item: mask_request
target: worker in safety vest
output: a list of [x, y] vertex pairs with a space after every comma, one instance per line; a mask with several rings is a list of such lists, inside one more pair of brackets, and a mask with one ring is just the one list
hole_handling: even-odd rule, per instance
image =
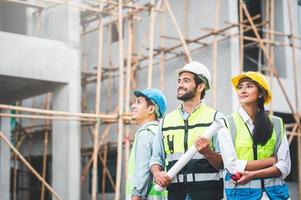
[[166, 112], [167, 104], [165, 97], [160, 90], [154, 88], [150, 88], [142, 91], [134, 91], [134, 95], [136, 96], [136, 101], [132, 106], [133, 118], [140, 126], [139, 130], [135, 133], [135, 139], [131, 150], [128, 167], [128, 175], [126, 187], [126, 199], [137, 200], [163, 200], [167, 198], [166, 191], [160, 192], [156, 192], [153, 188], [153, 179], [149, 169], [149, 162], [151, 158], [152, 152], [152, 148], [153, 138], [158, 128], [158, 119], [162, 118]]
[[[155, 182], [162, 187], [167, 187], [169, 200], [185, 200], [189, 199], [198, 200], [217, 200], [223, 198], [223, 176], [220, 169], [224, 168], [216, 136], [214, 136], [208, 143], [200, 141], [196, 143], [195, 142], [215, 120], [223, 119], [224, 116], [219, 112], [207, 106], [203, 101], [206, 91], [210, 89], [210, 73], [206, 66], [198, 62], [194, 61], [189, 63], [182, 68], [177, 70], [178, 82], [177, 99], [183, 102], [177, 109], [169, 113], [163, 118], [161, 126], [157, 135], [155, 136], [153, 144], [153, 155], [150, 163], [151, 169]], [[163, 169], [169, 170], [192, 145], [196, 145], [200, 153], [196, 154], [180, 172], [172, 180]]]
[[238, 159], [248, 161], [244, 170], [237, 172], [241, 177], [233, 181], [233, 174], [227, 173], [225, 180], [225, 192], [228, 200], [259, 200], [257, 199], [283, 200], [290, 199], [287, 186], [283, 180], [289, 175], [291, 168], [291, 164], [289, 147], [282, 119], [268, 114], [265, 111], [264, 105], [270, 103], [272, 98], [272, 94], [268, 84], [265, 78], [261, 73], [255, 72], [247, 72], [232, 78], [232, 83], [237, 92], [239, 101], [241, 105], [238, 111], [233, 113], [227, 117], [229, 128]]

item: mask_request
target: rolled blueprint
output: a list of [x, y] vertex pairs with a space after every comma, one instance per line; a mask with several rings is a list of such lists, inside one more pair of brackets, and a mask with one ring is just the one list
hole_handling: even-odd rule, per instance
[[[181, 169], [191, 160], [198, 151], [195, 145], [192, 145], [180, 158], [167, 173], [168, 176], [172, 179], [176, 176]], [[222, 123], [218, 122], [219, 121], [214, 121], [207, 129], [203, 135], [201, 136], [209, 140], [210, 139], [211, 139], [213, 135], [217, 133], [223, 127]], [[165, 190], [160, 185], [156, 184], [154, 187], [155, 190], [159, 192]]]

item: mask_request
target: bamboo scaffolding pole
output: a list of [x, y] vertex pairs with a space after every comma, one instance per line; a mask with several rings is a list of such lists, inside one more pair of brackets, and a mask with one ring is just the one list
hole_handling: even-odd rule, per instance
[[[47, 180], [46, 179], [47, 161], [48, 147], [48, 143], [49, 131], [47, 130], [45, 131], [44, 140], [43, 158], [43, 164], [42, 175], [43, 179]], [[45, 101], [46, 109], [49, 110], [50, 108], [50, 103], [52, 96], [51, 92], [46, 95]], [[43, 183], [41, 186], [41, 193], [40, 200], [44, 200], [45, 196], [45, 187]], [[49, 126], [50, 122], [49, 120], [45, 120], [46, 126]]]
[[12, 199], [15, 200], [17, 199], [17, 157], [14, 153], [13, 164], [13, 190]]
[[293, 139], [295, 135], [296, 137], [297, 135], [297, 129], [298, 127], [296, 123], [295, 123], [293, 127], [292, 131], [290, 131], [290, 137], [288, 138], [288, 142], [290, 145]]
[[[17, 199], [17, 177], [18, 173], [17, 168], [17, 158], [16, 154], [12, 153], [11, 156], [11, 160], [13, 160], [13, 184], [12, 195], [12, 199], [15, 200]], [[16, 145], [21, 142], [20, 141], [18, 136], [18, 132], [12, 132], [14, 135], [15, 141], [16, 139], [16, 142], [15, 146]], [[16, 105], [19, 105], [19, 102], [17, 102]], [[17, 110], [16, 112], [18, 114], [19, 114]], [[17, 125], [17, 120], [16, 123]], [[14, 128], [16, 128], [15, 126]]]
[[[298, 138], [298, 154], [297, 152], [298, 156], [298, 162], [300, 165], [301, 161], [301, 143], [300, 128], [299, 130], [299, 134], [297, 138]], [[299, 168], [298, 173], [299, 171], [298, 175], [299, 185], [298, 183], [299, 189], [299, 199], [301, 195], [300, 193], [301, 183], [301, 181], [300, 183], [301, 177], [301, 168], [299, 164], [298, 170]]]
[[[95, 113], [98, 114], [100, 113], [100, 109], [101, 89], [101, 83], [102, 67], [102, 63], [103, 51], [102, 53], [103, 47], [103, 20], [101, 16], [99, 23], [98, 47], [98, 56], [97, 77], [96, 92], [95, 103], [96, 101], [95, 108]], [[98, 184], [97, 180], [98, 168], [98, 158], [97, 160], [98, 154], [98, 141], [100, 124], [100, 120], [96, 120], [96, 121], [93, 133], [93, 157], [92, 178], [92, 200], [96, 200], [97, 198], [97, 189]], [[103, 9], [102, 7], [101, 10]]]
[[[149, 10], [149, 6], [145, 6], [145, 8], [143, 7], [139, 8], [141, 7], [135, 5], [134, 4], [132, 8], [128, 3], [127, 5], [123, 6], [126, 7], [130, 8], [135, 9], [134, 12], [137, 13], [144, 11], [148, 11]], [[118, 22], [118, 17], [117, 14], [113, 20], [109, 20], [104, 23], [104, 26], [108, 26], [114, 23]], [[87, 31], [82, 32], [81, 35], [85, 35], [93, 32], [98, 30], [98, 26], [97, 28], [94, 28]], [[132, 10], [127, 13], [125, 11], [123, 19], [124, 17], [124, 19], [128, 19], [131, 17], [126, 17], [132, 15], [131, 13], [133, 12]], [[157, 13], [162, 13], [163, 11], [158, 8], [154, 8], [154, 11]], [[140, 16], [139, 18], [137, 15], [136, 20], [140, 20]], [[163, 0], [159, 0], [161, 1]], [[136, 7], [138, 8], [135, 8]]]
[[155, 19], [154, 4], [154, 0], [151, 0], [150, 3], [151, 3], [150, 14], [149, 31], [149, 57], [148, 74], [148, 78], [147, 87], [150, 88], [152, 87], [152, 80], [153, 68], [153, 64], [154, 42], [154, 33]]
[[[133, 37], [133, 15], [132, 17], [129, 21], [128, 19], [128, 43], [127, 56], [126, 75], [126, 81], [125, 100], [125, 112], [129, 112], [130, 100], [131, 80], [131, 75], [132, 57]], [[125, 131], [125, 176], [125, 180], [127, 180], [128, 165], [128, 161], [130, 153], [130, 140], [129, 142], [130, 134], [130, 127], [127, 125], [126, 124]]]
[[[270, 0], [265, 0], [265, 19], [270, 21]], [[266, 44], [267, 52], [268, 50], [268, 55], [271, 56], [270, 52], [271, 52], [270, 48], [271, 46], [270, 44]], [[270, 33], [264, 33], [266, 34], [262, 34], [264, 35], [266, 39], [270, 40]], [[266, 29], [270, 29], [270, 23], [268, 23], [264, 25], [263, 28], [265, 27]]]
[[[123, 106], [124, 108], [123, 102], [124, 98], [123, 87], [124, 82], [123, 65], [124, 56], [123, 55], [123, 37], [122, 39], [123, 33], [123, 23], [122, 16], [123, 4], [122, 0], [118, 0], [118, 11], [119, 15], [118, 17], [118, 21], [119, 33], [118, 31], [119, 37], [119, 88], [119, 115], [120, 117], [123, 113]], [[120, 200], [120, 191], [121, 183], [122, 163], [122, 150], [123, 130], [123, 122], [122, 118], [118, 118], [118, 128], [117, 157], [116, 178], [115, 200]]]
[[[88, 173], [90, 168], [93, 163], [93, 156], [91, 156], [88, 162], [85, 166], [82, 173], [81, 177], [81, 181], [82, 183], [85, 179]], [[98, 151], [104, 143], [108, 135], [110, 129], [110, 125], [108, 125], [104, 131], [104, 132], [101, 137], [101, 138], [98, 143]], [[115, 187], [113, 179], [111, 175], [111, 174], [107, 168], [106, 167], [106, 172], [108, 176], [110, 182], [113, 188], [114, 190], [115, 188]], [[102, 157], [100, 155], [100, 160], [104, 168], [104, 161]]]
[[108, 147], [107, 143], [104, 148], [104, 152], [103, 159], [104, 160], [103, 165], [104, 166], [102, 170], [102, 198], [100, 199], [105, 200], [106, 198], [105, 193], [106, 179], [107, 159]]
[[[15, 147], [18, 151], [19, 149], [26, 138], [27, 135], [23, 135], [17, 142]], [[13, 151], [10, 159], [14, 159], [15, 157], [15, 155]]]
[[[298, 96], [298, 82], [297, 84], [298, 76], [296, 58], [295, 45], [295, 41], [293, 37], [290, 37], [291, 49], [292, 53], [293, 71], [294, 88], [295, 100], [296, 119], [298, 119], [297, 123], [300, 123], [299, 108], [298, 101], [299, 103]], [[294, 30], [292, 20], [292, 11], [291, 0], [288, 0], [287, 3], [288, 7], [289, 23], [290, 34], [292, 35], [294, 34]], [[299, 166], [301, 166], [301, 161], [299, 158]], [[301, 179], [299, 179], [299, 183], [301, 183]], [[301, 197], [301, 192], [301, 191], [299, 191], [300, 193], [299, 193]], [[299, 171], [301, 174], [301, 170]], [[299, 168], [301, 169], [301, 167]], [[301, 190], [301, 187], [300, 188]]]
[[[218, 40], [219, 44], [220, 43], [227, 40], [231, 37], [238, 35], [239, 35], [239, 33], [236, 33], [232, 34], [222, 34], [226, 37], [219, 39]], [[213, 43], [207, 43], [207, 44], [190, 50], [190, 52], [193, 52], [198, 51], [211, 45]], [[178, 54], [172, 57], [166, 58], [165, 62], [170, 61], [178, 57], [179, 56]], [[162, 50], [165, 52], [168, 52], [169, 50], [170, 49], [166, 48]], [[207, 37], [208, 37], [212, 35], [212, 33], [208, 34], [204, 35]], [[159, 62], [155, 62], [154, 65], [159, 65]], [[142, 67], [141, 65], [140, 69], [144, 69], [143, 65]], [[217, 33], [214, 34], [219, 34], [220, 29]], [[230, 29], [228, 26], [226, 29]], [[190, 42], [195, 42], [191, 40], [190, 40]], [[195, 38], [194, 40], [198, 39], [199, 38]], [[235, 26], [230, 27], [232, 28]], [[224, 29], [223, 31], [225, 31]], [[166, 49], [168, 50], [165, 50]]]
[[[211, 36], [215, 34], [220, 34], [218, 33], [224, 32], [239, 25], [239, 24], [230, 23], [230, 25], [218, 30], [219, 31], [214, 32], [214, 31], [193, 39], [186, 39], [186, 42], [189, 43], [200, 43], [198, 41], [206, 38]], [[182, 44], [180, 44], [167, 48], [161, 48], [161, 50], [154, 53], [154, 56], [160, 55], [163, 50], [165, 54], [174, 50], [178, 48], [182, 47]], [[136, 63], [141, 62], [149, 58], [147, 56], [141, 57], [139, 53], [137, 57], [137, 58], [138, 58]], [[204, 45], [201, 47], [206, 47], [210, 45], [209, 43], [201, 43], [199, 44]], [[227, 38], [229, 38], [233, 36], [237, 35], [240, 33], [236, 33], [232, 35], [227, 35]], [[257, 19], [261, 16], [259, 15], [255, 15], [257, 16], [252, 17], [252, 19]], [[162, 36], [160, 37], [169, 38], [173, 38], [175, 37], [166, 36]], [[253, 28], [249, 27], [248, 29], [244, 30], [245, 31], [250, 30]], [[243, 21], [244, 23], [247, 22], [247, 19]], [[94, 78], [90, 81], [94, 81], [96, 79]], [[198, 50], [201, 48], [196, 48], [198, 49], [194, 49], [194, 50]], [[133, 69], [135, 69], [135, 65], [133, 65]], [[179, 56], [179, 54], [175, 54], [178, 56]], [[144, 67], [140, 67], [141, 69]], [[220, 42], [220, 40], [217, 41]], [[181, 39], [176, 39], [179, 40]], [[167, 59], [170, 60], [172, 59]]]
[[32, 129], [38, 128], [45, 129], [49, 129], [47, 130], [51, 129], [50, 125], [48, 126], [47, 126], [44, 124], [37, 124], [33, 125], [23, 126], [19, 128], [16, 130], [11, 130], [14, 132], [23, 132], [21, 131], [25, 132]]
[[[292, 34], [286, 34], [288, 33], [273, 30], [269, 29], [261, 28], [260, 31], [264, 32], [262, 33], [267, 33], [278, 36], [288, 37], [288, 38], [292, 37], [297, 40], [300, 40], [301, 38], [301, 36], [299, 36], [294, 34], [290, 35]], [[240, 26], [239, 22], [237, 25], [237, 23], [225, 22], [228, 24], [233, 24], [239, 26]], [[242, 25], [244, 28], [251, 27], [251, 26], [243, 24]], [[266, 21], [268, 22], [267, 24], [272, 22], [270, 20]]]
[[[149, 58], [148, 67], [148, 78], [147, 87], [150, 88], [152, 87], [152, 83], [153, 67], [154, 49], [154, 31], [157, 14], [157, 13], [153, 12], [155, 11], [155, 7], [154, 0], [151, 0], [150, 11], [150, 15], [149, 32], [149, 51], [148, 60]], [[163, 0], [158, 0], [156, 7], [157, 8], [159, 8], [161, 5], [161, 1]]]
[[186, 58], [188, 62], [191, 62], [192, 60], [187, 44], [180, 29], [180, 27], [179, 27], [173, 12], [170, 5], [169, 0], [164, 0], [166, 8], [171, 18], [173, 23], [180, 38], [182, 46], [183, 46], [185, 52]]
[[[85, 37], [81, 35], [81, 71], [84, 72], [88, 71], [88, 66], [87, 61], [88, 63], [87, 56], [88, 52], [87, 41], [87, 37]], [[82, 79], [82, 85], [81, 83], [82, 88], [81, 99], [81, 107], [83, 112], [88, 112], [87, 102], [88, 96], [87, 83], [86, 79]], [[86, 30], [86, 28], [87, 27], [83, 26], [83, 30]]]
[[51, 3], [60, 5], [64, 5], [73, 7], [78, 8], [82, 10], [86, 10], [91, 11], [102, 14], [106, 14], [110, 15], [117, 16], [117, 13], [112, 12], [108, 12], [101, 9], [89, 6], [79, 3], [72, 2], [68, 0], [67, 1], [65, 0], [64, 1], [58, 0], [41, 0], [43, 1]]
[[[270, 17], [269, 19], [270, 23], [269, 30], [274, 31], [274, 0], [270, 0], [269, 9], [270, 14], [269, 17]], [[270, 45], [269, 52], [271, 59], [274, 66], [274, 45]], [[273, 89], [273, 77], [271, 71], [269, 71], [270, 79], [270, 85], [272, 91]], [[274, 42], [274, 34], [269, 32], [265, 32], [269, 35], [269, 39], [273, 42]], [[273, 113], [273, 102], [271, 102], [270, 105], [270, 111], [272, 115]]]
[[[133, 5], [131, 0], [130, 0], [128, 4], [125, 3], [125, 1], [123, 7], [126, 8], [140, 9], [144, 10], [148, 10], [149, 8], [149, 6], [145, 6]], [[118, 5], [118, 3], [114, 1], [98, 0], [96, 1], [99, 2], [111, 4], [117, 7]], [[162, 12], [159, 10], [158, 10], [158, 11]]]
[[[217, 34], [223, 32], [224, 32], [234, 27], [236, 27], [236, 25], [232, 24], [230, 25], [225, 27], [215, 32], [211, 32], [195, 38], [188, 41], [186, 42], [189, 43], [193, 43], [206, 38], [212, 36], [213, 34]], [[177, 44], [179, 45], [176, 45], [172, 47], [166, 48], [165, 51], [166, 52], [174, 50], [182, 46], [182, 44]], [[255, 15], [257, 16], [252, 17], [252, 19], [257, 19], [261, 16], [259, 15]], [[244, 23], [248, 21], [246, 20], [244, 20]], [[143, 60], [146, 58], [142, 59]]]
[[[34, 115], [16, 114], [4, 113], [0, 113], [0, 117], [13, 118], [25, 118], [30, 119], [47, 120], [45, 119], [54, 120], [63, 120], [70, 121], [68, 120], [81, 121], [86, 121], [90, 122], [92, 121], [96, 121], [96, 119], [90, 118], [71, 117], [57, 116], [38, 115]], [[111, 118], [112, 121], [117, 121], [112, 119], [114, 118]], [[115, 119], [117, 118], [116, 116]]]
[[105, 169], [106, 175], [107, 176], [112, 187], [115, 192], [116, 188], [113, 177], [112, 177], [111, 173], [107, 167], [105, 162], [104, 158], [102, 158], [99, 154], [99, 157], [104, 169]]
[[[216, 107], [216, 97], [217, 79], [217, 58], [218, 48], [217, 35], [214, 34], [213, 36], [212, 53], [212, 85], [211, 83], [212, 88], [211, 93], [212, 91], [212, 106], [215, 107]], [[219, 25], [220, 11], [220, 0], [215, 0], [215, 11], [214, 26], [214, 32], [218, 30]]]
[[[44, 145], [43, 158], [43, 162], [42, 177], [46, 180], [47, 159], [48, 147], [48, 137], [49, 133], [47, 129], [45, 132], [44, 139]], [[45, 102], [45, 106], [48, 111], [50, 108], [50, 103], [52, 96], [51, 92], [46, 95]], [[45, 187], [43, 183], [41, 186], [41, 200], [44, 200], [45, 196]], [[49, 126], [50, 122], [49, 120], [45, 120], [46, 126]]]
[[[279, 42], [266, 39], [261, 39], [262, 42], [266, 44], [270, 44], [274, 46], [285, 46], [289, 47], [292, 45], [288, 44], [287, 44], [283, 42]], [[244, 36], [243, 39], [246, 40], [257, 42], [261, 41], [259, 39], [247, 36]], [[301, 48], [301, 47], [294, 46], [296, 47], [294, 48]]]
[[[296, 126], [297, 126], [296, 130], [298, 134], [297, 138], [298, 144], [298, 179], [299, 185], [298, 183], [299, 193], [299, 197], [301, 197], [301, 157], [300, 153], [301, 149], [301, 128], [300, 121], [299, 108], [298, 101], [299, 103], [298, 96], [298, 84], [297, 80], [299, 80], [297, 76], [298, 76], [296, 58], [295, 45], [295, 41], [293, 37], [290, 37], [292, 56], [293, 68], [294, 86], [295, 102], [295, 106], [296, 112], [294, 118], [295, 116], [296, 122]], [[287, 1], [288, 11], [289, 25], [290, 35], [293, 35], [294, 33], [294, 29], [292, 21], [292, 1], [290, 0]]]
[[25, 112], [29, 112], [41, 114], [50, 115], [66, 116], [69, 117], [69, 116], [87, 118], [93, 118], [106, 119], [110, 119], [118, 117], [116, 115], [100, 114], [84, 113], [76, 113], [60, 111], [52, 110], [39, 109], [26, 107], [18, 106], [14, 106], [2, 104], [0, 104], [0, 109], [11, 110], [13, 110]]
[[[164, 72], [165, 60], [165, 53], [164, 51], [160, 51], [160, 59], [159, 63], [160, 75], [160, 87], [161, 91], [164, 91], [164, 84], [165, 76]], [[166, 20], [165, 16], [165, 13], [164, 11], [161, 15], [160, 22], [160, 34], [161, 36], [165, 34], [165, 24]], [[164, 48], [165, 46], [165, 39], [162, 37], [160, 37], [160, 49]], [[163, 4], [162, 7], [163, 10], [165, 11], [165, 4]], [[185, 2], [187, 2], [186, 0]]]
[[241, 0], [240, 1], [240, 2], [242, 5], [242, 7], [250, 23], [253, 28], [254, 34], [255, 32], [256, 37], [259, 41], [258, 40], [259, 45], [263, 52], [268, 62], [268, 65], [271, 70], [272, 74], [276, 77], [278, 83], [290, 108], [290, 109], [294, 114], [294, 110], [286, 93], [284, 87], [281, 82], [280, 79], [280, 78], [275, 67], [272, 62], [264, 45], [258, 32], [250, 15], [246, 7], [245, 3]]
[[[46, 181], [46, 175], [47, 165], [47, 161], [48, 145], [48, 137], [49, 133], [47, 129], [45, 132], [44, 141], [44, 146], [43, 159], [43, 163], [42, 176]], [[41, 198], [39, 199], [44, 200], [45, 196], [45, 188], [44, 184], [42, 184], [41, 189]]]
[[38, 178], [45, 186], [55, 198], [55, 199], [59, 200], [63, 200], [62, 199], [55, 191], [45, 180], [44, 178], [39, 175], [39, 174], [30, 164], [22, 155], [11, 143], [1, 131], [0, 133], [0, 137], [8, 146], [17, 156], [21, 161], [28, 169], [31, 173], [33, 173], [36, 178]]
[[240, 33], [239, 31], [240, 39], [240, 65], [239, 70], [240, 68], [240, 73], [242, 73], [244, 64], [244, 41], [243, 36], [244, 36], [243, 32], [244, 34], [243, 17], [243, 10], [241, 5], [239, 2], [239, 25]]

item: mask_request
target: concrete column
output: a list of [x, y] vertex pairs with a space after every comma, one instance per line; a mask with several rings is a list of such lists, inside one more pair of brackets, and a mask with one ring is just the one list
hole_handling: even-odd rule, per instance
[[[239, 37], [232, 37], [228, 40], [230, 40], [230, 62], [231, 72], [230, 76], [232, 77], [238, 75], [240, 72], [240, 52], [239, 41]], [[238, 1], [228, 1], [228, 5], [229, 21], [235, 23], [239, 23], [239, 6]], [[231, 92], [231, 97], [230, 104], [232, 101], [232, 110], [229, 111], [229, 113], [238, 109], [239, 105], [238, 101], [237, 100], [237, 95], [230, 82], [230, 77], [228, 77], [228, 81], [229, 80], [228, 84], [231, 88], [232, 94]], [[229, 34], [235, 33], [239, 32], [239, 28], [237, 27], [229, 30]]]
[[[2, 139], [0, 142], [0, 190], [0, 199], [3, 200], [10, 200], [10, 155], [11, 157], [10, 149], [7, 145]], [[0, 121], [1, 119], [0, 125], [1, 125], [0, 129], [9, 140], [10, 140], [11, 136], [11, 129], [10, 118], [1, 118]]]
[[[53, 121], [52, 146], [52, 156], [53, 161], [52, 168], [53, 172], [52, 181], [53, 187], [64, 200], [80, 200], [80, 127], [80, 123], [76, 121]], [[54, 92], [53, 101], [53, 108], [56, 110], [60, 110], [72, 112], [80, 112], [81, 89], [80, 80], [80, 73], [79, 56], [70, 56], [71, 63], [70, 61], [69, 80], [67, 85], [62, 87]]]
[[[80, 108], [81, 94], [81, 81], [80, 54], [80, 12], [77, 8], [62, 6], [58, 6], [57, 8], [51, 9], [49, 14], [46, 19], [45, 32], [50, 38], [62, 41], [72, 50], [67, 52], [66, 53], [64, 63], [65, 75], [68, 80], [66, 85], [54, 91], [53, 100], [53, 109], [71, 112], [81, 112]], [[64, 200], [80, 200], [80, 122], [76, 121], [53, 121], [52, 146], [52, 186]]]

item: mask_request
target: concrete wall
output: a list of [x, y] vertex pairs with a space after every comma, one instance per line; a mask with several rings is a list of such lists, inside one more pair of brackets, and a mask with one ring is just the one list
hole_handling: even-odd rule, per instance
[[1, 9], [0, 12], [0, 22], [1, 20], [0, 27], [0, 31], [10, 32], [15, 33], [22, 34], [26, 34], [27, 30], [26, 12], [26, 8], [25, 6], [21, 4], [17, 4], [4, 1], [1, 1], [0, 4]]
[[52, 40], [44, 39], [33, 37], [10, 33], [0, 32], [0, 49], [1, 55], [6, 59], [1, 59], [0, 64], [0, 74], [10, 76], [15, 76], [34, 79], [44, 80], [58, 82], [67, 82], [68, 80], [65, 75], [68, 70], [66, 67], [72, 54], [73, 50], [61, 42]]

